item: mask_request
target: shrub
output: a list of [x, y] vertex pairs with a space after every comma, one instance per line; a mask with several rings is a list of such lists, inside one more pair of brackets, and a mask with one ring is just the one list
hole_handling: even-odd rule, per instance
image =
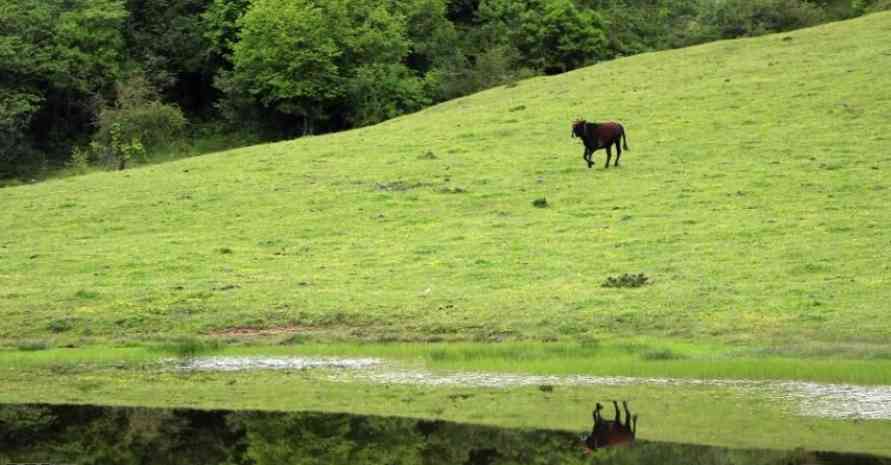
[[164, 342], [158, 348], [163, 352], [171, 353], [179, 357], [189, 358], [205, 353], [213, 352], [218, 350], [223, 346], [218, 340], [205, 340], [190, 336], [181, 336]]
[[146, 157], [146, 147], [155, 146], [180, 134], [187, 122], [180, 109], [174, 106], [162, 103], [154, 90], [140, 71], [132, 74], [116, 85], [117, 97], [114, 106], [102, 105], [97, 121], [97, 131], [90, 145], [91, 154], [94, 158], [107, 162], [116, 162], [119, 169], [124, 169], [127, 162], [133, 159]]
[[46, 327], [49, 330], [55, 333], [60, 333], [68, 331], [73, 328], [74, 325], [72, 320], [68, 319], [57, 319], [49, 322]]
[[606, 281], [600, 286], [607, 288], [635, 288], [645, 286], [648, 282], [649, 278], [642, 273], [634, 275], [625, 273], [620, 276], [614, 277], [608, 277]]
[[16, 349], [23, 351], [41, 351], [50, 348], [50, 342], [45, 340], [23, 340], [16, 343]]
[[721, 38], [725, 39], [746, 36], [755, 36], [773, 32], [786, 31], [815, 25], [825, 20], [825, 14], [817, 5], [801, 0], [723, 0], [705, 5], [698, 19], [703, 26], [705, 39]]
[[865, 8], [865, 12], [868, 13], [891, 10], [891, 0], [878, 0], [873, 3]]

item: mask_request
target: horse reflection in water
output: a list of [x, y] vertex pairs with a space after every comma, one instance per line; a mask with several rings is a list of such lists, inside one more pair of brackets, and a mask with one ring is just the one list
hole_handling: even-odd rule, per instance
[[599, 402], [592, 413], [594, 424], [590, 434], [582, 437], [587, 454], [600, 448], [622, 446], [633, 446], [636, 434], [637, 415], [632, 415], [629, 409], [626, 400], [622, 402], [625, 414], [625, 422], [622, 423], [621, 413], [617, 401], [613, 401], [615, 409], [615, 420], [604, 420], [601, 414], [603, 407]]

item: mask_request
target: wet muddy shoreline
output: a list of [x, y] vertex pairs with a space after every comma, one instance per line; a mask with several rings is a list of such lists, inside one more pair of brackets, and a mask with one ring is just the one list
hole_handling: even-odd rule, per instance
[[891, 386], [870, 386], [792, 381], [739, 380], [727, 379], [698, 379], [642, 377], [570, 375], [531, 375], [504, 373], [466, 372], [439, 372], [401, 368], [397, 364], [374, 358], [306, 357], [254, 357], [198, 357], [177, 364], [178, 370], [215, 371], [271, 370], [302, 370], [321, 369], [320, 376], [328, 380], [338, 382], [365, 382], [379, 384], [397, 384], [483, 388], [505, 388], [529, 386], [645, 386], [713, 387], [730, 389], [741, 395], [760, 396], [777, 400], [794, 402], [797, 415], [827, 418], [862, 420], [891, 420]]

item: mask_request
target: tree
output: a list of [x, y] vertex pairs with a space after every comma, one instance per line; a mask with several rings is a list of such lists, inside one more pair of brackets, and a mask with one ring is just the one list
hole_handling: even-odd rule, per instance
[[482, 46], [493, 47], [509, 45], [519, 52], [519, 64], [534, 69], [551, 73], [567, 71], [605, 58], [606, 47], [605, 22], [597, 13], [590, 9], [577, 6], [572, 0], [482, 0], [479, 9], [479, 16]]
[[124, 45], [121, 32], [126, 13], [120, 0], [0, 0], [0, 131], [3, 135], [4, 154], [0, 159], [0, 175], [21, 174], [23, 166], [33, 166], [35, 160], [43, 158], [41, 152], [52, 155], [69, 152], [58, 148], [67, 146], [72, 138], [87, 132], [93, 118], [93, 100], [95, 95], [109, 91], [122, 67]]
[[186, 120], [178, 107], [162, 103], [156, 91], [141, 71], [134, 71], [124, 80], [117, 83], [115, 99], [113, 105], [102, 105], [97, 118], [97, 130], [90, 145], [93, 153], [93, 158], [116, 161], [119, 170], [125, 169], [127, 162], [135, 158], [145, 156], [147, 147], [155, 146], [178, 135], [186, 124]]
[[347, 111], [341, 119], [357, 123], [371, 123], [399, 112], [414, 110], [425, 103], [420, 78], [402, 63], [411, 50], [406, 30], [406, 17], [390, 5], [368, 0], [359, 1], [337, 0], [255, 0], [238, 23], [238, 42], [232, 46], [232, 70], [221, 75], [218, 84], [237, 106], [254, 103], [282, 114], [296, 116], [302, 121], [304, 134], [312, 133], [318, 123], [328, 118], [338, 109]]
[[154, 86], [167, 98], [175, 101], [191, 113], [201, 113], [211, 109], [215, 92], [212, 85], [213, 77], [219, 64], [211, 54], [211, 42], [206, 30], [204, 15], [213, 1], [209, 0], [125, 0], [129, 15], [126, 31], [127, 47], [131, 59], [139, 63]]

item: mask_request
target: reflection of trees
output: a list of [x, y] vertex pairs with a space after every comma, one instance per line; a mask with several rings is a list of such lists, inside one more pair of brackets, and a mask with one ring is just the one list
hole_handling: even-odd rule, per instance
[[19, 405], [0, 406], [0, 451], [7, 450], [11, 445], [37, 436], [50, 428], [55, 418], [50, 408], [45, 406]]
[[456, 464], [477, 465], [528, 464], [662, 465], [798, 465], [817, 463], [831, 465], [856, 462], [861, 465], [891, 465], [891, 459], [838, 454], [770, 451], [730, 450], [704, 446], [639, 442], [634, 448], [600, 450], [589, 456], [583, 454], [578, 435], [551, 431], [521, 431], [435, 421], [422, 421], [400, 418], [362, 417], [343, 414], [209, 411], [107, 408], [84, 406], [0, 406], [0, 462], [44, 462], [88, 464], [205, 464], [218, 463], [230, 465], [302, 464], [421, 464], [425, 465]]
[[420, 452], [423, 438], [419, 432], [407, 427], [405, 419], [391, 418], [357, 417], [346, 415], [334, 415], [310, 413], [285, 413], [273, 415], [253, 412], [233, 414], [229, 418], [230, 425], [244, 430], [247, 445], [246, 457], [258, 465], [305, 464], [413, 464], [420, 463]]

